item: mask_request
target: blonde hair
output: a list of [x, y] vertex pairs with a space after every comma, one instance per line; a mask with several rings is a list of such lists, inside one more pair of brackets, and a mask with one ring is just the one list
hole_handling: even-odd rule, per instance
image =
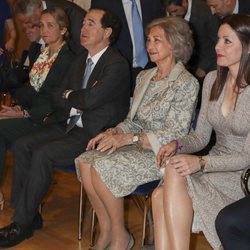
[[163, 29], [167, 39], [173, 47], [173, 52], [175, 57], [177, 61], [182, 61], [185, 65], [189, 60], [192, 54], [193, 50], [194, 43], [192, 35], [192, 32], [187, 21], [182, 18], [178, 17], [163, 17], [165, 18], [161, 18], [153, 20], [146, 28], [146, 35], [148, 35], [151, 29], [156, 26], [160, 27]]

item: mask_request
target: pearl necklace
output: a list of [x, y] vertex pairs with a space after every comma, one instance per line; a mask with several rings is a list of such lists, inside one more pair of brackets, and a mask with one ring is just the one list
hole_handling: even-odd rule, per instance
[[167, 77], [168, 75], [169, 77], [169, 72], [165, 73], [158, 72], [160, 71], [158, 70], [157, 70], [152, 79], [155, 81], [158, 81], [163, 79]]

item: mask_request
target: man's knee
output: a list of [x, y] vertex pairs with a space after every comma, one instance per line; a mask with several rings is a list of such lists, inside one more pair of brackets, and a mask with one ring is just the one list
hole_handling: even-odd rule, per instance
[[30, 151], [32, 146], [31, 144], [30, 146], [29, 140], [28, 140], [24, 137], [19, 137], [21, 138], [17, 138], [14, 142], [13, 141], [12, 148], [14, 152], [26, 151]]
[[235, 216], [235, 212], [231, 206], [226, 206], [228, 207], [223, 208], [218, 214], [215, 221], [215, 226], [218, 233], [219, 234], [224, 231], [228, 231], [232, 229], [233, 228], [237, 227], [237, 216]]

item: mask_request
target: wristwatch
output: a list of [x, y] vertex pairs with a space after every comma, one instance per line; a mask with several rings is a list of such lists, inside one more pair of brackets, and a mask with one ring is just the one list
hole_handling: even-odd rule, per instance
[[132, 143], [134, 144], [138, 144], [139, 143], [139, 139], [140, 139], [138, 134], [135, 134], [132, 139]]
[[206, 163], [205, 159], [201, 156], [199, 156], [200, 172], [201, 171], [202, 172], [206, 172], [206, 171], [205, 167]]

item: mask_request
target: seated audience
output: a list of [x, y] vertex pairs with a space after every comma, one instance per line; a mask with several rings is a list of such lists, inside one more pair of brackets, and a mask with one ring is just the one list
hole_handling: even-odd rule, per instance
[[[23, 57], [23, 71], [20, 67], [16, 74], [14, 83], [9, 81], [4, 80], [3, 90], [11, 90], [11, 89], [23, 86], [29, 79], [29, 72], [41, 51], [45, 46], [44, 40], [40, 37], [40, 32], [39, 27], [41, 14], [44, 9], [54, 7], [58, 7], [64, 9], [69, 19], [70, 31], [67, 37], [67, 42], [70, 48], [74, 53], [79, 54], [83, 52], [83, 48], [80, 44], [80, 31], [83, 18], [86, 12], [79, 7], [75, 4], [67, 1], [61, 0], [48, 0], [44, 1], [38, 0], [16, 0], [13, 4], [13, 8], [16, 19], [20, 22], [24, 32], [28, 39], [31, 43], [28, 53], [27, 58]], [[1, 85], [0, 88], [1, 91]]]
[[[40, 24], [41, 28], [40, 27], [41, 36], [44, 40], [47, 46], [40, 54], [30, 71], [29, 84], [18, 89], [16, 93], [17, 104], [15, 107], [2, 105], [2, 109], [0, 111], [0, 176], [2, 180], [6, 156], [6, 152], [9, 146], [18, 138], [42, 127], [43, 125], [43, 121], [48, 114], [52, 112], [54, 108], [52, 103], [53, 95], [52, 95], [61, 84], [74, 57], [65, 40], [67, 36], [69, 22], [67, 16], [63, 10], [58, 8], [51, 9], [48, 9], [42, 13]], [[3, 198], [1, 194], [1, 202], [3, 202]]]
[[69, 19], [69, 27], [70, 33], [68, 37], [68, 43], [71, 49], [77, 54], [82, 53], [83, 49], [80, 43], [80, 35], [81, 25], [86, 11], [81, 8], [77, 5], [69, 1], [63, 0], [16, 0], [13, 7], [14, 13], [25, 28], [39, 27], [40, 19], [42, 11], [48, 8], [59, 7], [63, 9], [66, 13]]
[[[140, 71], [146, 68], [151, 68], [155, 65], [149, 62], [144, 40], [146, 40], [145, 33], [145, 27], [153, 20], [164, 16], [163, 8], [161, 0], [142, 0], [110, 0], [106, 1], [100, 0], [91, 0], [91, 8], [103, 8], [109, 10], [113, 12], [120, 18], [122, 25], [121, 31], [119, 37], [114, 45], [120, 52], [128, 61], [130, 66], [132, 81], [131, 92], [131, 96], [133, 96], [133, 92], [135, 87], [136, 77]], [[137, 20], [139, 14], [139, 22], [135, 20]]]
[[[80, 55], [73, 61], [68, 74], [54, 93], [54, 104], [57, 109], [44, 120], [45, 126], [34, 132], [30, 132], [16, 140], [13, 146], [13, 177], [12, 184], [11, 205], [14, 209], [13, 222], [9, 225], [0, 229], [0, 247], [8, 247], [16, 245], [32, 235], [34, 230], [42, 228], [43, 222], [38, 209], [52, 181], [55, 165], [62, 165], [73, 164], [76, 156], [80, 154], [87, 145], [88, 141], [102, 131], [117, 124], [126, 117], [129, 106], [129, 81], [130, 77], [128, 64], [124, 58], [115, 50], [110, 45], [117, 37], [120, 28], [119, 21], [112, 13], [99, 9], [92, 9], [86, 15], [83, 22], [81, 32], [81, 43], [88, 51]], [[60, 70], [55, 77], [60, 78], [65, 70]]]
[[220, 16], [218, 17], [222, 18], [228, 15], [235, 14], [250, 14], [250, 1], [246, 0], [206, 0], [207, 4], [210, 8], [212, 14], [215, 15]]
[[[214, 221], [219, 211], [227, 205], [243, 197], [243, 193], [240, 184], [241, 171], [250, 164], [250, 101], [249, 97], [250, 93], [250, 16], [230, 15], [223, 20], [218, 32], [218, 41], [215, 48], [216, 49], [218, 70], [210, 73], [205, 77], [202, 99], [202, 103], [196, 129], [193, 133], [173, 141], [162, 147], [157, 156], [158, 167], [165, 167], [164, 184], [153, 192], [153, 211], [155, 230], [155, 243], [157, 249], [182, 250], [189, 249], [191, 227], [193, 221], [193, 229], [201, 230], [214, 250], [220, 249], [221, 244], [215, 230]], [[216, 133], [216, 144], [210, 151], [208, 155], [200, 156], [184, 154], [198, 152], [205, 147], [209, 141], [213, 128]]]
[[229, 205], [221, 210], [218, 215], [215, 222], [216, 229], [224, 250], [234, 250], [238, 249], [243, 250], [249, 250], [250, 246], [250, 195], [244, 198]]
[[203, 80], [206, 74], [212, 70], [216, 70], [216, 55], [214, 49], [217, 39], [217, 34], [219, 26], [219, 19], [215, 16], [212, 15], [207, 5], [203, 0], [164, 0], [167, 14], [171, 16], [179, 16], [183, 18], [188, 21], [192, 30], [195, 44], [193, 53], [191, 58], [188, 64], [189, 68], [194, 75], [199, 79]]
[[183, 64], [187, 62], [192, 53], [193, 40], [191, 31], [186, 21], [176, 17], [155, 19], [147, 28], [147, 50], [152, 62], [156, 63], [156, 67], [143, 71], [138, 75], [137, 83], [131, 108], [127, 118], [115, 127], [109, 129], [90, 140], [87, 147], [88, 152], [82, 154], [75, 160], [87, 195], [97, 215], [100, 227], [100, 234], [94, 249], [104, 249], [109, 245], [111, 249], [132, 249], [134, 242], [133, 237], [127, 231], [124, 224], [123, 197], [133, 192], [137, 186], [160, 178], [161, 174], [156, 165], [155, 157], [161, 145], [188, 133], [199, 89], [198, 82], [185, 68]]
[[[5, 48], [7, 51], [13, 51], [15, 47], [16, 34], [16, 30], [14, 24], [11, 14], [8, 4], [7, 0], [1, 0], [0, 3], [0, 66], [4, 61], [4, 52]], [[4, 37], [5, 29], [7, 32], [7, 40], [5, 44], [4, 42]]]

